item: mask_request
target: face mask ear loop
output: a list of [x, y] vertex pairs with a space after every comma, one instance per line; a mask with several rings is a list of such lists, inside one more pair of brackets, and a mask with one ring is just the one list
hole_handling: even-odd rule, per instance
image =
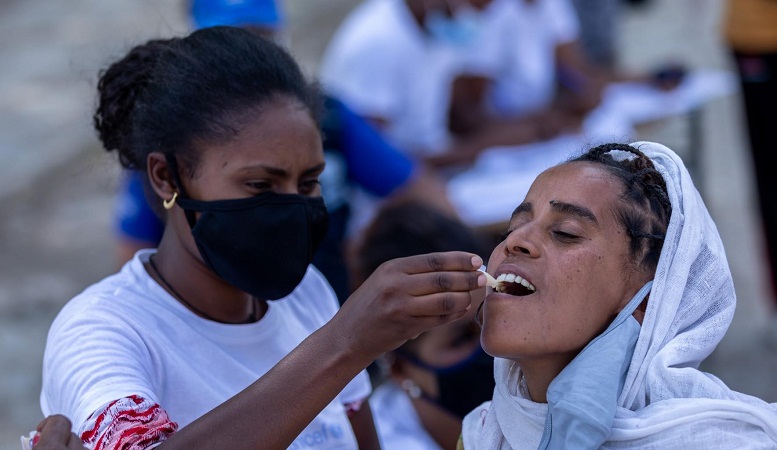
[[[180, 171], [178, 166], [176, 157], [171, 154], [165, 153], [165, 158], [173, 177], [173, 180], [179, 193], [179, 198], [189, 198], [189, 197], [184, 188], [184, 186], [180, 177]], [[195, 227], [196, 221], [194, 211], [188, 209], [184, 209], [185, 216], [191, 228]]]

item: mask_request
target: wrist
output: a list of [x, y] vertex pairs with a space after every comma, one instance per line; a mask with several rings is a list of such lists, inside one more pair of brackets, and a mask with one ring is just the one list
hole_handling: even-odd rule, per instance
[[354, 375], [364, 369], [378, 357], [382, 353], [378, 351], [372, 351], [365, 345], [368, 338], [366, 334], [360, 334], [349, 327], [345, 326], [337, 321], [339, 314], [313, 334], [321, 334], [321, 339], [328, 347], [326, 351], [335, 366], [341, 369], [345, 369], [350, 368]]

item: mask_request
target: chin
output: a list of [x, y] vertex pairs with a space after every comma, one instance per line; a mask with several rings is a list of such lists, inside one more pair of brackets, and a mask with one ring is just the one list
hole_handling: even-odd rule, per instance
[[510, 358], [512, 343], [503, 336], [499, 336], [499, 333], [495, 333], [486, 326], [485, 325], [481, 331], [481, 346], [485, 352], [494, 357], [505, 358]]

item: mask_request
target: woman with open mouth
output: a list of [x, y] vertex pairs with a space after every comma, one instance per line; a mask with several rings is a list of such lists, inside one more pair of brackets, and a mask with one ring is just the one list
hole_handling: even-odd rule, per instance
[[777, 448], [777, 405], [729, 389], [717, 377], [697, 370], [700, 363], [721, 340], [733, 316], [736, 301], [733, 282], [719, 235], [681, 159], [666, 147], [655, 143], [606, 144], [542, 173], [512, 215], [505, 238], [492, 252], [487, 271], [493, 276], [482, 310], [482, 346], [495, 360], [495, 397], [466, 416], [460, 446], [468, 450], [480, 449], [697, 448]]

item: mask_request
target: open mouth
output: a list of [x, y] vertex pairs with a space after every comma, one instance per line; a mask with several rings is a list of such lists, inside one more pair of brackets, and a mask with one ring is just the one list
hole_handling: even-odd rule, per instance
[[517, 275], [508, 273], [509, 274], [502, 274], [497, 277], [494, 289], [497, 292], [515, 296], [526, 296], [535, 293], [536, 289], [529, 281]]

